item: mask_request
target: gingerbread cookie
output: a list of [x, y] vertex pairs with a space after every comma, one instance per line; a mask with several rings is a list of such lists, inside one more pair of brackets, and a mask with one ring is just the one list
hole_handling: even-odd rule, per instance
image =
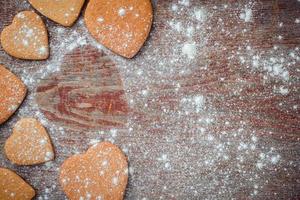
[[12, 163], [20, 165], [31, 165], [43, 163], [54, 159], [54, 153], [52, 145], [48, 134], [42, 124], [35, 119], [31, 118], [24, 118], [17, 122], [13, 129], [13, 133], [7, 140], [5, 144], [5, 152], [7, 157]]
[[50, 0], [42, 0], [44, 1], [38, 0], [29, 0], [32, 6], [45, 16], [58, 23], [64, 26], [70, 26], [75, 22], [79, 15], [82, 7], [84, 3], [84, 0], [54, 0], [56, 1]]
[[108, 142], [103, 142], [95, 145], [88, 149], [87, 153], [80, 155], [75, 155], [67, 159], [62, 165], [60, 169], [60, 183], [69, 200], [87, 199], [102, 200], [119, 200], [123, 199], [128, 179], [128, 165], [126, 156], [123, 153], [118, 147]]
[[14, 18], [12, 24], [4, 28], [1, 34], [1, 43], [4, 50], [9, 54], [17, 58], [31, 60], [40, 60], [47, 59], [49, 55], [49, 51], [48, 36], [47, 31], [45, 25], [39, 15], [31, 11], [24, 11], [17, 14]]
[[20, 79], [2, 65], [0, 65], [0, 124], [1, 124], [7, 120], [17, 109], [20, 105], [25, 97], [27, 91], [26, 87]]
[[131, 58], [140, 50], [147, 38], [151, 28], [153, 15], [152, 10], [152, 6], [150, 0], [128, 0], [124, 1], [116, 0], [90, 0], [85, 12], [85, 22], [88, 29], [92, 36], [99, 42], [116, 53], [124, 57]]
[[14, 172], [8, 169], [4, 168], [0, 168], [0, 199], [3, 200], [30, 200], [35, 196], [35, 192], [33, 188], [28, 184], [19, 176]]

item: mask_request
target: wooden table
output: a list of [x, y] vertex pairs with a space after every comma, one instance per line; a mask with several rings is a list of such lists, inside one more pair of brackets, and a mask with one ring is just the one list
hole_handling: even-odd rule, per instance
[[[0, 49], [0, 63], [5, 65], [23, 79], [29, 90], [27, 98], [16, 114], [7, 122], [0, 126], [0, 166], [13, 169], [37, 190], [37, 199], [66, 199], [57, 181], [59, 167], [66, 158], [74, 154], [83, 152], [95, 142], [105, 140], [113, 142], [122, 148], [128, 157], [130, 165], [130, 176], [125, 199], [300, 199], [300, 18], [300, 2], [296, 0], [265, 0], [255, 1], [241, 0], [237, 1], [163, 0], [153, 2], [155, 15], [153, 27], [149, 38], [139, 54], [135, 58], [130, 60], [119, 57], [95, 42], [87, 32], [81, 15], [79, 20], [72, 28], [64, 28], [43, 17], [49, 31], [51, 46], [51, 57], [46, 61], [25, 61], [14, 59]], [[43, 165], [31, 166], [14, 166], [6, 158], [3, 151], [4, 143], [11, 133], [11, 129], [18, 119], [27, 116], [38, 118], [47, 128], [55, 147], [56, 159], [52, 162]], [[13, 17], [18, 11], [32, 9], [27, 1], [2, 0], [0, 10], [0, 29], [11, 23]]]

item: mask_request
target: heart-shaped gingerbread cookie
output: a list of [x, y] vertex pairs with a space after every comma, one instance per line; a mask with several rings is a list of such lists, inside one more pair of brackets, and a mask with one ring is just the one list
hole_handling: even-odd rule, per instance
[[128, 179], [128, 165], [126, 156], [123, 153], [118, 147], [108, 142], [102, 142], [91, 147], [85, 154], [79, 155], [75, 155], [67, 159], [62, 165], [60, 169], [60, 183], [69, 200], [87, 199], [104, 200], [119, 200], [123, 199]]
[[12, 135], [8, 138], [5, 144], [5, 152], [7, 157], [12, 163], [20, 165], [31, 165], [43, 163], [54, 159], [54, 153], [52, 145], [48, 134], [45, 129], [40, 122], [35, 119], [31, 118], [24, 118], [18, 121], [14, 127]]
[[131, 58], [140, 50], [147, 38], [151, 28], [153, 15], [152, 6], [150, 0], [128, 0], [124, 1], [116, 0], [90, 0], [85, 12], [85, 22], [88, 29], [92, 36], [99, 42], [116, 53], [124, 57]]
[[23, 83], [18, 77], [8, 70], [2, 65], [0, 65], [0, 124], [1, 124], [7, 120], [17, 109], [20, 105], [25, 97], [27, 91], [26, 87]]
[[48, 59], [49, 54], [48, 34], [45, 25], [39, 15], [31, 11], [24, 11], [17, 14], [14, 18], [12, 24], [4, 28], [1, 34], [1, 43], [4, 50], [9, 54], [17, 58], [29, 60], [39, 60]]
[[14, 199], [19, 200], [30, 200], [35, 196], [35, 192], [33, 188], [28, 184], [19, 176], [14, 172], [8, 169], [4, 168], [0, 168], [0, 199], [3, 200], [10, 200]]
[[57, 1], [49, 0], [29, 0], [30, 4], [41, 13], [45, 16], [58, 23], [64, 26], [70, 26], [75, 22], [79, 15], [82, 7], [84, 3], [84, 0], [55, 0]]

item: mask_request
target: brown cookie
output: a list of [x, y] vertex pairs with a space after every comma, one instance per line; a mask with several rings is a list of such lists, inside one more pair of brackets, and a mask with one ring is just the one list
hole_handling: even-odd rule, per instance
[[20, 105], [24, 99], [27, 91], [26, 87], [23, 83], [18, 77], [8, 70], [2, 65], [0, 65], [0, 124], [1, 124], [7, 120], [17, 109]]
[[44, 1], [38, 0], [28, 0], [35, 9], [36, 9], [45, 16], [58, 23], [64, 26], [70, 26], [75, 22], [79, 15], [82, 7], [84, 3], [84, 0], [55, 0], [57, 1], [49, 0], [42, 0]]
[[49, 53], [48, 34], [45, 25], [39, 15], [31, 11], [24, 11], [17, 14], [14, 18], [12, 24], [4, 28], [1, 34], [1, 43], [3, 48], [8, 54], [17, 58], [31, 60], [41, 60], [49, 58]]
[[103, 142], [95, 145], [88, 149], [87, 153], [80, 155], [75, 155], [65, 160], [60, 169], [60, 183], [69, 200], [87, 199], [102, 200], [119, 200], [123, 199], [128, 179], [128, 165], [126, 156], [123, 153], [118, 147], [108, 142]]
[[90, 0], [85, 12], [85, 22], [88, 29], [92, 36], [99, 42], [116, 53], [124, 57], [131, 58], [140, 50], [147, 38], [151, 29], [153, 14], [150, 0], [128, 0], [124, 1], [118, 0]]
[[5, 144], [5, 152], [8, 159], [13, 163], [19, 165], [31, 165], [43, 163], [54, 159], [54, 153], [50, 138], [47, 132], [40, 122], [35, 119], [31, 118], [24, 118], [17, 122], [13, 129], [13, 133], [7, 140]]
[[33, 188], [28, 184], [19, 176], [14, 172], [8, 169], [4, 168], [0, 168], [0, 199], [3, 200], [30, 200], [35, 196], [35, 192]]

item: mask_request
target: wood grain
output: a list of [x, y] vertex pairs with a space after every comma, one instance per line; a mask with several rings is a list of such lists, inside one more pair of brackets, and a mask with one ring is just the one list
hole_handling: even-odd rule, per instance
[[[188, 1], [164, 0], [153, 2], [155, 15], [151, 35], [139, 54], [131, 60], [121, 58], [104, 48], [99, 48], [87, 33], [81, 17], [72, 28], [63, 28], [63, 33], [59, 34], [60, 26], [43, 17], [49, 31], [51, 46], [51, 56], [48, 61], [32, 62], [13, 59], [0, 48], [0, 61], [25, 80], [29, 90], [27, 98], [16, 114], [7, 122], [0, 127], [0, 165], [14, 170], [37, 190], [37, 198], [50, 199], [66, 199], [58, 183], [58, 171], [63, 160], [76, 153], [86, 151], [95, 140], [109, 140], [121, 147], [129, 158], [130, 172], [129, 182], [125, 199], [300, 199], [300, 67], [300, 27], [295, 20], [300, 17], [300, 3], [295, 0], [241, 0], [235, 1], [201, 0], [190, 0], [188, 6], [183, 3]], [[28, 167], [12, 165], [4, 155], [3, 147], [16, 121], [22, 116], [30, 116], [39, 118], [47, 128], [56, 150], [56, 161], [47, 164]], [[9, 24], [14, 15], [21, 10], [32, 9], [26, 1], [2, 0], [0, 10], [0, 29]], [[194, 41], [197, 47], [195, 59], [189, 60], [182, 52], [182, 45]], [[85, 37], [88, 45], [79, 45], [71, 51], [66, 50], [79, 37]], [[204, 9], [206, 18], [203, 22], [196, 21], [193, 13], [198, 9]], [[252, 19], [246, 23], [240, 16], [247, 8], [252, 10]], [[61, 71], [45, 73], [50, 65], [58, 65]], [[190, 36], [186, 34], [188, 27], [195, 27], [194, 33]], [[173, 28], [174, 24], [180, 22], [182, 26], [180, 32]], [[173, 5], [177, 5], [179, 10], [173, 11]], [[62, 46], [69, 37], [70, 43]], [[61, 63], [57, 61], [64, 57]], [[280, 69], [278, 74], [274, 69]], [[287, 71], [289, 76], [283, 76]]]
[[118, 71], [115, 65], [107, 55], [90, 46], [87, 46], [78, 48], [66, 55], [61, 66], [62, 70], [43, 80], [40, 84], [36, 91], [36, 96], [37, 102], [41, 110], [48, 119], [58, 124], [58, 126], [66, 126], [72, 129], [84, 129], [91, 128], [98, 129], [102, 127], [112, 128], [123, 127], [127, 120], [128, 107], [122, 82]]

